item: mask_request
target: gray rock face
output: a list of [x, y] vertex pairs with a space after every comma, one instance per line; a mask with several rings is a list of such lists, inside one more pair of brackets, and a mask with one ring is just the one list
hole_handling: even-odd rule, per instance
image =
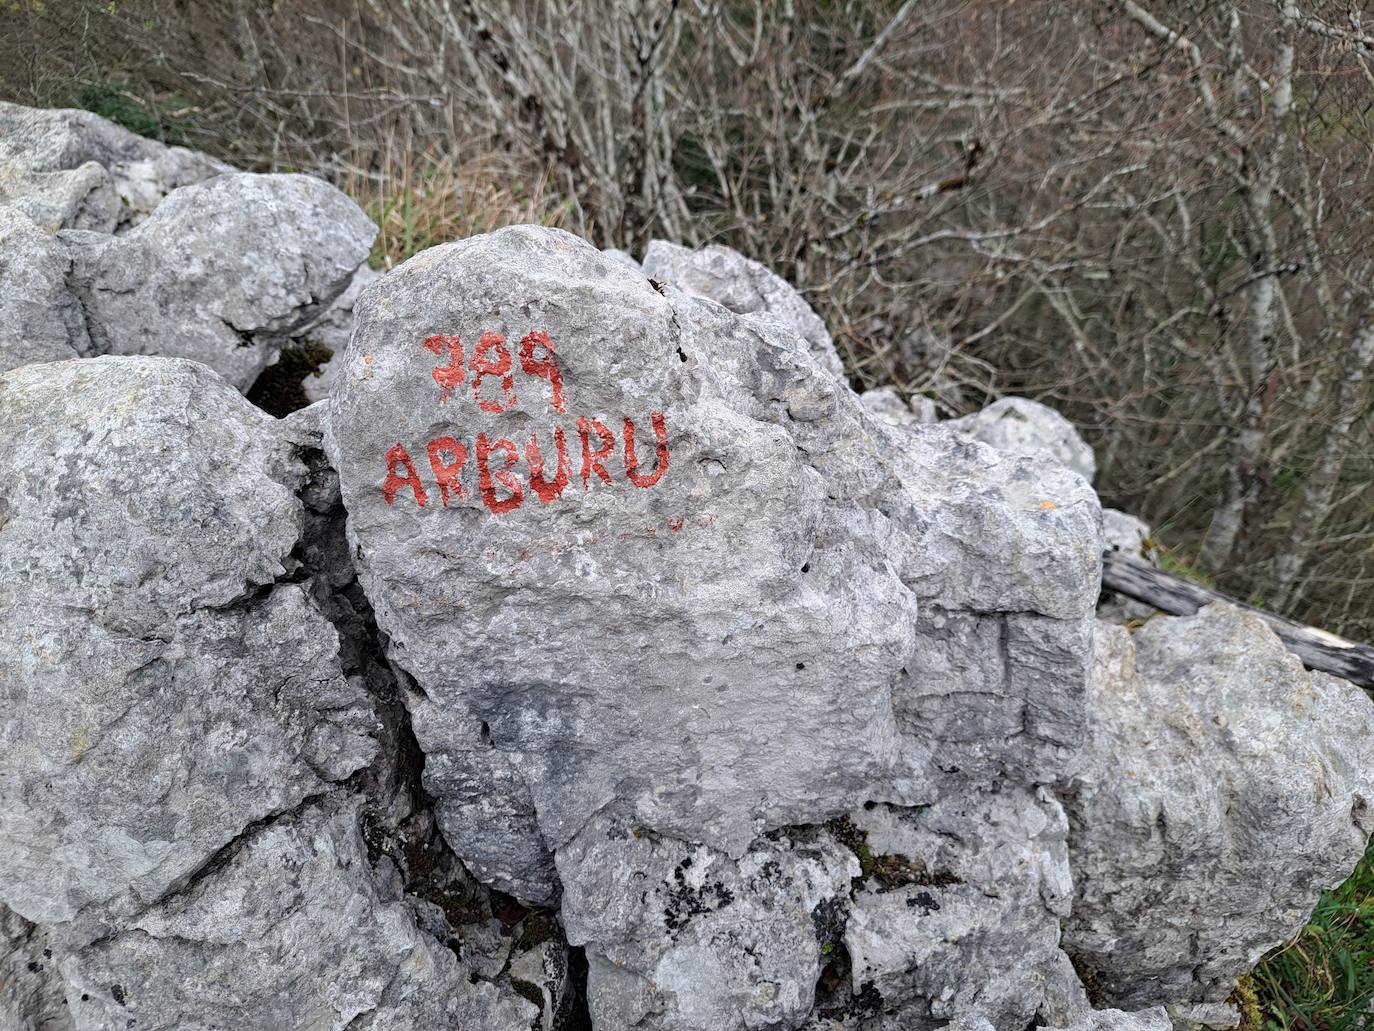
[[618, 827], [598, 819], [557, 854], [565, 891], [561, 913], [571, 942], [586, 945], [589, 968], [588, 996], [593, 1025], [599, 1028], [671, 1029], [698, 1031], [799, 1026], [811, 1010], [821, 966], [821, 932], [827, 911], [846, 902], [851, 879], [860, 873], [856, 856], [821, 832], [798, 831], [758, 840], [738, 860], [711, 848]]
[[334, 387], [334, 381], [343, 363], [343, 355], [351, 336], [353, 325], [353, 309], [361, 292], [382, 274], [363, 264], [354, 273], [345, 289], [333, 302], [320, 319], [302, 331], [301, 336], [309, 341], [329, 348], [334, 354], [317, 371], [303, 379], [302, 386], [305, 394], [312, 403], [328, 398]]
[[1014, 454], [1039, 456], [1053, 459], [1091, 482], [1095, 473], [1095, 455], [1070, 422], [1052, 408], [1026, 398], [1005, 397], [974, 414], [944, 423], [998, 449]]
[[358, 802], [332, 795], [251, 832], [226, 865], [139, 916], [126, 930], [84, 948], [62, 963], [77, 1031], [134, 1027], [154, 1031], [223, 1028], [347, 1028], [363, 1031], [405, 1031], [426, 1026], [528, 1031], [539, 1011], [532, 1004], [470, 977], [453, 953], [417, 929], [406, 906], [382, 896], [373, 883], [358, 825]]
[[1133, 515], [1113, 509], [1103, 509], [1103, 533], [1105, 550], [1118, 551], [1128, 555], [1139, 556], [1144, 554], [1145, 545], [1152, 535], [1152, 529], [1145, 523]]
[[1174, 1025], [1163, 1007], [1153, 1007], [1148, 1009], [1132, 1012], [1109, 1010], [1094, 1011], [1084, 1019], [1063, 1027], [1047, 1027], [1044, 1031], [1174, 1031]]
[[338, 673], [336, 636], [299, 585], [279, 583], [301, 531], [301, 507], [294, 493], [303, 472], [276, 424], [201, 365], [169, 360], [107, 357], [28, 367], [0, 375], [0, 438], [8, 442], [0, 470], [0, 702], [7, 716], [0, 728], [0, 899], [29, 920], [60, 927], [72, 939], [100, 933], [181, 885], [248, 825], [291, 808], [368, 763], [374, 750], [370, 701]]
[[1119, 1007], [1222, 1002], [1260, 955], [1301, 929], [1321, 890], [1342, 882], [1361, 856], [1374, 823], [1374, 705], [1357, 687], [1324, 675], [1306, 672], [1260, 619], [1231, 607], [1211, 606], [1188, 618], [1157, 617], [1132, 636], [1120, 628], [1099, 624], [1091, 704], [1093, 735], [1087, 765], [1066, 801], [1072, 824], [1070, 847], [1076, 894], [1072, 917], [1065, 927], [1065, 947]]
[[327, 447], [340, 476], [351, 544], [394, 662], [417, 683], [411, 711], [445, 834], [461, 856], [501, 888], [540, 901], [556, 896], [548, 859], [600, 814], [741, 858], [761, 831], [837, 815], [872, 797], [931, 802], [942, 778], [1016, 771], [1033, 781], [1057, 777], [1081, 736], [1087, 646], [1100, 552], [1097, 501], [1082, 480], [1049, 463], [1012, 458], [935, 428], [896, 438], [782, 326], [667, 290], [565, 233], [520, 226], [425, 252], [367, 289], [328, 418]]
[[140, 137], [90, 112], [69, 109], [39, 110], [0, 102], [0, 203], [18, 208], [45, 230], [78, 229], [111, 232], [142, 220], [174, 189], [200, 182], [231, 169], [204, 154]]
[[872, 874], [855, 896], [844, 938], [851, 964], [853, 1008], [897, 1021], [902, 1027], [933, 1028], [953, 1019], [982, 1018], [998, 1029], [1027, 1027], [1045, 1001], [1047, 985], [1058, 977], [1062, 956], [1058, 949], [1060, 919], [1068, 914], [1072, 889], [1066, 845], [1067, 821], [1058, 803], [1023, 789], [1005, 789], [994, 792], [971, 791], [922, 809], [906, 810], [882, 806], [853, 813], [850, 818], [871, 857]]
[[61, 957], [45, 931], [20, 917], [6, 906], [0, 903], [0, 1026], [10, 1031], [71, 1031], [73, 1025], [64, 995], [63, 982], [56, 968]]
[[91, 348], [80, 307], [66, 289], [65, 278], [70, 262], [53, 236], [39, 229], [18, 210], [0, 207], [0, 373], [26, 364], [79, 357]]
[[882, 387], [866, 391], [859, 399], [876, 417], [894, 426], [905, 426], [931, 424], [939, 420], [932, 399], [919, 395], [913, 396], [908, 403], [891, 387]]
[[247, 388], [290, 338], [312, 323], [349, 282], [349, 278], [368, 253], [376, 229], [352, 201], [323, 181], [300, 175], [255, 175], [228, 174], [172, 193], [147, 220], [125, 234], [113, 236], [69, 232], [63, 235], [75, 261], [70, 283], [85, 309], [93, 345], [100, 353], [160, 355], [189, 358], [208, 365], [242, 390]]
[[844, 369], [829, 332], [820, 318], [795, 288], [764, 266], [725, 246], [711, 245], [695, 251], [666, 241], [654, 240], [647, 247], [642, 267], [644, 274], [655, 281], [673, 286], [685, 292], [710, 299], [738, 314], [756, 314], [776, 320], [800, 335], [808, 344], [812, 355], [821, 367], [843, 379]]

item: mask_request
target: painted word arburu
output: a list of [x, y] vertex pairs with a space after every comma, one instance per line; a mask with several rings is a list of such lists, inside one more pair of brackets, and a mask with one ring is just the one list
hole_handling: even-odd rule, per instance
[[[615, 486], [622, 471], [625, 481], [642, 490], [656, 486], [668, 470], [670, 459], [666, 426], [662, 412], [650, 412], [648, 421], [654, 437], [653, 466], [647, 469], [643, 429], [627, 416], [616, 427], [594, 417], [580, 416], [575, 419], [575, 443], [559, 424], [541, 439], [539, 431], [532, 432], [522, 448], [516, 441], [482, 431], [466, 441], [447, 434], [430, 439], [415, 455], [399, 440], [385, 453], [386, 469], [381, 489], [388, 506], [407, 495], [422, 509], [436, 502], [443, 507], [471, 497], [462, 480], [467, 469], [474, 468], [478, 495], [485, 508], [498, 515], [517, 509], [532, 497], [549, 505], [571, 487], [586, 492], [597, 486]], [[433, 335], [423, 340], [423, 349], [441, 360], [430, 373], [438, 388], [438, 404], [445, 407], [469, 391], [480, 413], [499, 414], [517, 408], [516, 369], [521, 373], [521, 394], [532, 388], [547, 394], [550, 406], [556, 413], [567, 414], [566, 395], [554, 345], [546, 331], [531, 331], [520, 341], [515, 356], [501, 333], [482, 332], [468, 359], [463, 339], [455, 335]], [[523, 458], [525, 469], [523, 479], [518, 470]], [[430, 476], [421, 475], [426, 465]]]

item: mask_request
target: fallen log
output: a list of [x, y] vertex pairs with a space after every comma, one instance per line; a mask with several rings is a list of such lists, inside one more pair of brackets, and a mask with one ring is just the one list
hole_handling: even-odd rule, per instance
[[1255, 607], [1177, 576], [1164, 572], [1137, 558], [1114, 551], [1104, 554], [1102, 587], [1174, 615], [1191, 615], [1207, 604], [1222, 602], [1253, 612], [1265, 620], [1289, 649], [1298, 656], [1307, 668], [1329, 673], [1374, 691], [1374, 647], [1353, 642], [1317, 628], [1304, 625]]

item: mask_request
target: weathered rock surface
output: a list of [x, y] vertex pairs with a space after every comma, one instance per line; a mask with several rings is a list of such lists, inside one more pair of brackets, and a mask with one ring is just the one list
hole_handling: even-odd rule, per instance
[[1139, 556], [1144, 554], [1146, 543], [1153, 535], [1150, 526], [1133, 515], [1113, 509], [1103, 509], [1103, 536], [1104, 550], [1117, 551], [1130, 555]]
[[499, 887], [540, 902], [556, 897], [549, 858], [599, 815], [742, 857], [760, 832], [840, 814], [873, 797], [932, 802], [941, 777], [996, 776], [1011, 770], [1035, 783], [1058, 777], [1082, 735], [1085, 663], [1100, 551], [1097, 501], [1083, 482], [1053, 464], [1009, 457], [936, 427], [895, 438], [784, 326], [666, 290], [566, 233], [521, 226], [427, 251], [364, 291], [340, 389], [330, 402], [326, 443], [339, 475], [361, 581], [390, 640], [390, 659], [417, 683], [411, 711], [444, 831], [460, 856]]
[[317, 371], [307, 376], [302, 383], [304, 393], [312, 403], [327, 399], [334, 388], [334, 383], [352, 332], [353, 324], [353, 309], [361, 292], [382, 274], [363, 264], [354, 273], [345, 289], [332, 303], [321, 318], [306, 328], [300, 335], [308, 341], [328, 348], [334, 353]]
[[821, 367], [843, 379], [844, 369], [829, 332], [820, 318], [795, 288], [764, 266], [725, 246], [713, 244], [695, 251], [660, 239], [649, 243], [641, 269], [650, 279], [673, 286], [687, 293], [708, 298], [739, 314], [756, 314], [776, 320], [800, 335], [809, 345], [812, 355]]
[[358, 825], [358, 802], [332, 795], [252, 831], [225, 865], [141, 915], [126, 930], [83, 949], [63, 963], [77, 1030], [135, 1027], [149, 1031], [184, 1031], [195, 1028], [344, 1028], [375, 1031], [449, 1027], [528, 1031], [538, 1012], [534, 1005], [468, 975], [452, 952], [417, 929], [406, 906], [382, 896], [373, 883]]
[[1221, 1003], [1261, 954], [1301, 929], [1321, 890], [1342, 882], [1362, 854], [1374, 822], [1374, 703], [1357, 687], [1305, 669], [1258, 617], [1227, 606], [1209, 606], [1190, 618], [1155, 617], [1133, 636], [1120, 628], [1099, 624], [1091, 706], [1093, 734], [1088, 762], [1066, 800], [1071, 822], [1070, 850], [1076, 893], [1072, 917], [1065, 925], [1065, 946], [1115, 1005], [1132, 1008], [1167, 1003]]
[[281, 582], [301, 531], [301, 507], [294, 493], [303, 471], [276, 425], [202, 365], [172, 360], [106, 357], [27, 367], [0, 375], [0, 440], [7, 442], [0, 475], [0, 703], [7, 716], [0, 728], [0, 899], [29, 920], [58, 926], [72, 939], [100, 933], [186, 882], [248, 825], [289, 809], [366, 764], [373, 755], [371, 706], [364, 692], [340, 677], [335, 632], [298, 585]]
[[304, 175], [227, 174], [172, 193], [145, 222], [118, 236], [70, 232], [62, 234], [75, 262], [69, 283], [82, 303], [94, 348], [101, 353], [166, 355], [204, 362], [240, 389], [246, 389], [286, 342], [313, 322], [345, 287], [369, 250], [376, 228], [353, 202], [326, 183]]
[[149, 214], [169, 192], [231, 170], [228, 166], [206, 155], [180, 147], [171, 147], [132, 133], [90, 112], [67, 109], [41, 110], [0, 102], [0, 204], [16, 207], [45, 230], [79, 229], [109, 232], [136, 223]]
[[57, 970], [59, 956], [45, 930], [23, 919], [0, 902], [0, 1027], [10, 1031], [71, 1031], [73, 1026], [64, 993], [63, 982]]
[[931, 424], [939, 421], [934, 402], [929, 398], [922, 395], [915, 395], [906, 403], [892, 386], [870, 389], [860, 396], [862, 403], [878, 418], [894, 426], [905, 426]]
[[36, 227], [27, 217], [15, 209], [0, 207], [0, 373], [26, 364], [79, 357], [91, 348], [80, 307], [66, 288], [65, 277], [71, 262], [52, 235]]
[[1174, 1025], [1163, 1007], [1152, 1008], [1131, 1012], [1116, 1010], [1104, 1010], [1094, 1011], [1084, 1019], [1063, 1027], [1046, 1027], [1043, 1031], [1174, 1031]]
[[703, 845], [690, 844], [596, 820], [557, 855], [565, 890], [562, 913], [571, 943], [586, 945], [589, 968], [588, 994], [592, 1021], [597, 1028], [674, 1029], [697, 1031], [799, 1026], [810, 1012], [821, 967], [821, 934], [829, 913], [846, 905], [851, 881], [861, 871], [856, 856], [821, 831], [789, 831], [758, 840], [738, 859]]
[[840, 1008], [870, 1022], [885, 1019], [906, 1028], [935, 1028], [950, 1020], [981, 1018], [996, 1028], [1026, 1028], [1044, 1003], [1048, 986], [1060, 975], [1059, 926], [1069, 910], [1072, 890], [1066, 844], [1067, 822], [1062, 809], [1051, 798], [1019, 788], [968, 792], [919, 810], [879, 806], [854, 812], [848, 819], [867, 859], [864, 884], [856, 893], [843, 939], [851, 965], [850, 1003]]
[[1091, 482], [1095, 473], [1095, 457], [1092, 450], [1083, 440], [1074, 426], [1062, 415], [1046, 405], [1022, 397], [1004, 397], [978, 412], [944, 423], [1000, 450], [1014, 454], [1040, 456], [1053, 459]]

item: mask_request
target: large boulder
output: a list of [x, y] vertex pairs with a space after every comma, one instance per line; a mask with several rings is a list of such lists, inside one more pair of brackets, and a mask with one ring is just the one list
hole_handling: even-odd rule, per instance
[[210, 366], [240, 389], [246, 389], [289, 341], [318, 319], [345, 288], [368, 253], [377, 229], [360, 209], [337, 189], [310, 176], [234, 173], [172, 192], [143, 223], [115, 236], [71, 231], [61, 234], [75, 261], [69, 282], [84, 308], [93, 346], [100, 354], [153, 354], [193, 359]]
[[472, 975], [446, 947], [417, 928], [407, 906], [380, 891], [373, 880], [359, 826], [359, 802], [333, 794], [252, 830], [225, 864], [132, 920], [127, 929], [81, 949], [62, 963], [77, 1030], [137, 1028], [141, 1031], [183, 1031], [190, 1028], [347, 1028], [359, 1031], [409, 1031], [416, 1028], [470, 1028], [485, 1031], [529, 1031], [539, 1011], [532, 1003]]
[[1095, 474], [1095, 457], [1091, 448], [1082, 438], [1072, 423], [1054, 409], [1035, 401], [1019, 397], [1004, 397], [978, 412], [944, 424], [996, 448], [1014, 454], [1046, 457], [1058, 462], [1091, 482]]
[[1260, 956], [1301, 929], [1321, 891], [1342, 882], [1363, 854], [1374, 820], [1374, 702], [1352, 684], [1305, 670], [1260, 618], [1231, 606], [1213, 605], [1188, 618], [1155, 617], [1132, 636], [1120, 627], [1099, 624], [1091, 701], [1092, 737], [1083, 772], [1065, 798], [1071, 821], [1070, 851], [1076, 894], [1064, 944], [1111, 1004], [1131, 1008], [1165, 1004], [1222, 1003]]
[[738, 314], [757, 314], [777, 321], [791, 329], [806, 341], [813, 357], [822, 367], [840, 378], [844, 378], [844, 369], [829, 332], [820, 318], [795, 288], [761, 264], [723, 245], [712, 245], [694, 250], [662, 240], [653, 240], [646, 250], [642, 270], [650, 279], [673, 286], [687, 293], [707, 298]]
[[0, 726], [0, 899], [26, 919], [52, 926], [71, 940], [101, 933], [185, 884], [248, 826], [290, 809], [367, 764], [374, 752], [371, 705], [363, 690], [343, 680], [337, 662], [338, 637], [300, 585], [286, 582], [303, 516], [295, 493], [304, 471], [277, 425], [201, 364], [163, 359], [104, 357], [30, 366], [0, 375], [0, 542], [0, 702], [7, 716]]
[[557, 898], [554, 856], [599, 814], [740, 858], [768, 828], [825, 820], [874, 797], [909, 803], [935, 800], [945, 778], [1016, 776], [1035, 783], [1059, 777], [1079, 743], [1099, 553], [1097, 500], [1083, 481], [1051, 463], [1009, 457], [936, 427], [896, 437], [783, 326], [665, 288], [558, 230], [517, 227], [423, 252], [364, 291], [339, 387], [328, 406], [326, 446], [339, 475], [351, 546], [394, 662], [415, 684], [407, 699], [443, 830], [459, 854], [500, 888], [539, 902]]
[[0, 102], [0, 204], [16, 207], [45, 230], [76, 229], [112, 232], [136, 223], [152, 212], [169, 192], [231, 170], [228, 166], [206, 155], [181, 147], [171, 147], [135, 134], [90, 112], [67, 109], [41, 110]]
[[65, 277], [71, 263], [56, 239], [16, 210], [0, 206], [0, 372], [32, 363], [79, 357], [89, 352], [90, 344], [79, 304], [66, 288]]

